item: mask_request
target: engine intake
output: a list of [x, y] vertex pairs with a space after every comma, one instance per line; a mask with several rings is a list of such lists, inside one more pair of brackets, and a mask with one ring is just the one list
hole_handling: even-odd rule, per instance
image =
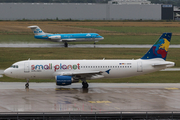
[[49, 36], [48, 38], [52, 40], [60, 40], [61, 38], [61, 36], [59, 35], [55, 35], [57, 36]]
[[79, 82], [79, 79], [76, 79], [71, 76], [63, 76], [57, 75], [59, 76], [55, 76], [56, 84], [56, 85], [61, 86], [71, 85], [71, 83]]

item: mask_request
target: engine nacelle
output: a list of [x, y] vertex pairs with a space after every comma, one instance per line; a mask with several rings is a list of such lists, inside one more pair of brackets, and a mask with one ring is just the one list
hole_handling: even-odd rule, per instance
[[56, 85], [60, 86], [71, 85], [71, 83], [79, 82], [79, 79], [76, 79], [71, 76], [63, 76], [57, 75], [59, 76], [55, 76], [56, 84]]
[[60, 40], [61, 38], [61, 36], [59, 35], [55, 35], [57, 36], [49, 36], [48, 38], [52, 40]]

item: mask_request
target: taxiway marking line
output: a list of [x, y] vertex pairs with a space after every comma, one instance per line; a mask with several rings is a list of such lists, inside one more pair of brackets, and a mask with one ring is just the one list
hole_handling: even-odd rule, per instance
[[180, 88], [166, 88], [164, 89], [171, 90], [178, 90]]

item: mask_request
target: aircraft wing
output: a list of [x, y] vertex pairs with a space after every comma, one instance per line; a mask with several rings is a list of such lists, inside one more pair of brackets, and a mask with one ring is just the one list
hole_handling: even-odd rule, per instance
[[83, 72], [85, 71], [77, 72], [57, 72], [53, 75], [57, 76], [55, 75], [69, 76], [75, 76], [79, 78], [87, 77], [86, 78], [88, 77], [92, 79], [101, 78], [105, 77], [101, 74], [103, 73], [107, 73], [108, 75], [111, 69], [110, 69], [106, 71], [87, 71]]
[[58, 75], [63, 75], [65, 76], [70, 75], [68, 76], [77, 75], [86, 75], [99, 74], [103, 72], [100, 71], [87, 71], [83, 72], [59, 72]]
[[62, 42], [71, 42], [76, 41], [76, 39], [61, 39]]

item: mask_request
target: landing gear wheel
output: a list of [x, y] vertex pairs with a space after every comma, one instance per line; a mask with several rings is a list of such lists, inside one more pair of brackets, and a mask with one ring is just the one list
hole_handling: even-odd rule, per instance
[[68, 47], [68, 43], [66, 41], [64, 44], [64, 47]]
[[29, 88], [29, 79], [27, 79], [27, 81], [25, 85], [25, 88]]
[[25, 86], [27, 88], [29, 88], [29, 83], [26, 83]]
[[89, 86], [87, 82], [85, 83], [86, 82], [82, 82], [82, 86], [83, 84], [82, 88], [88, 88], [88, 86]]

